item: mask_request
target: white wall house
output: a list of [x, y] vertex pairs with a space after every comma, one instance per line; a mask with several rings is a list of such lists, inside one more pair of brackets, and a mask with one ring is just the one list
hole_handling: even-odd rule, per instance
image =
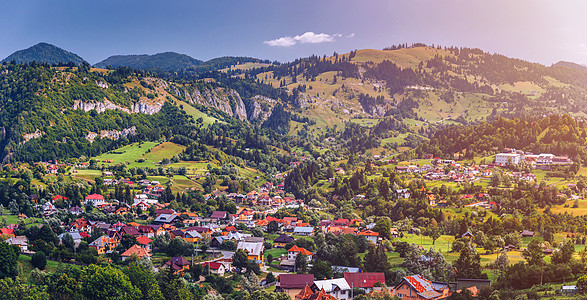
[[495, 160], [495, 164], [498, 165], [504, 166], [509, 164], [513, 164], [517, 165], [518, 164], [524, 159], [521, 154], [513, 153], [500, 153], [496, 155]]

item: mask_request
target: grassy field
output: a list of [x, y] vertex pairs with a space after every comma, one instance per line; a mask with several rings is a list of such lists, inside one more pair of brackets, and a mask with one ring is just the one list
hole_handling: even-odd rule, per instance
[[[145, 142], [141, 143], [134, 143], [106, 153], [96, 157], [100, 165], [112, 165], [120, 163], [127, 163], [129, 168], [136, 167], [157, 167], [159, 162], [166, 158], [171, 159], [175, 155], [180, 154], [185, 148], [185, 146], [180, 145], [169, 142], [158, 143], [154, 142]], [[112, 160], [112, 163], [105, 163], [104, 160]]]
[[145, 142], [141, 143], [134, 143], [109, 152], [103, 154], [94, 158], [94, 159], [100, 160], [101, 164], [109, 165], [102, 162], [105, 160], [110, 160], [114, 161], [110, 164], [125, 163], [130, 163], [138, 159], [150, 150], [155, 147], [158, 143], [154, 142]]
[[[34, 269], [31, 263], [31, 257], [26, 255], [21, 254], [18, 258], [17, 263], [21, 267], [23, 272], [23, 276], [28, 279], [32, 270]], [[65, 267], [69, 267], [79, 269], [82, 267], [74, 264], [69, 264], [61, 262], [51, 261], [53, 260], [47, 260], [47, 264], [45, 270], [47, 272], [54, 272], [60, 269]]]
[[71, 176], [75, 178], [83, 179], [84, 180], [93, 182], [95, 178], [101, 177], [102, 175], [102, 171], [100, 170], [78, 169], [80, 170], [75, 170], [78, 172], [76, 173], [71, 173]]
[[194, 120], [197, 120], [198, 118], [202, 118], [204, 127], [208, 127], [207, 126], [216, 122], [219, 122], [219, 120], [206, 114], [189, 104], [185, 102], [180, 100], [176, 100], [176, 104], [186, 112], [186, 113], [194, 118]]

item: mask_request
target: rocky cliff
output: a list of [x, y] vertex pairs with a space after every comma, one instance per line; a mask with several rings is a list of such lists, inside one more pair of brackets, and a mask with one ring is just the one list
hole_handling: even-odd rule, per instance
[[214, 89], [186, 89], [184, 92], [185, 97], [188, 102], [216, 108], [230, 115], [230, 116], [238, 118], [242, 120], [248, 120], [247, 113], [244, 103], [237, 91], [221, 88], [216, 88]]

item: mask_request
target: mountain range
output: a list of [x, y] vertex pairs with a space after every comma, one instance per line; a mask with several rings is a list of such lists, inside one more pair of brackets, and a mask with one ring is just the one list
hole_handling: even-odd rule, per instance
[[[222, 57], [216, 58], [206, 61], [198, 60], [187, 55], [173, 52], [165, 52], [152, 55], [114, 55], [93, 65], [98, 68], [105, 68], [110, 67], [115, 68], [124, 66], [136, 69], [156, 71], [170, 71], [195, 70], [203, 72], [212, 70], [225, 68], [233, 65], [250, 62], [259, 63], [271, 63], [266, 60], [262, 60], [250, 57]], [[36, 62], [52, 64], [67, 64], [71, 63], [78, 65], [86, 61], [79, 56], [63, 49], [47, 43], [40, 43], [25, 49], [16, 51], [1, 62], [10, 62], [23, 63]]]
[[[397, 151], [413, 148], [438, 128], [454, 124], [473, 124], [494, 120], [499, 116], [520, 117], [567, 113], [578, 118], [587, 118], [587, 73], [579, 64], [561, 63], [549, 67], [476, 49], [452, 47], [446, 48], [418, 45], [395, 47], [383, 50], [367, 49], [326, 57], [313, 56], [283, 64], [245, 57], [222, 57], [204, 62], [176, 53], [112, 57], [92, 68], [85, 64], [72, 68], [12, 63], [30, 61], [79, 64], [84, 62], [79, 56], [47, 44], [38, 44], [8, 57], [0, 69], [0, 154], [5, 161], [34, 161], [94, 156], [131, 142], [174, 138], [179, 142], [194, 134], [188, 131], [190, 121], [181, 119], [185, 113], [204, 126], [238, 123], [266, 128], [285, 137], [292, 136], [321, 147], [326, 147], [325, 138], [354, 124], [366, 129], [387, 118], [386, 129], [366, 138], [358, 139], [354, 144], [359, 152], [379, 146]], [[114, 65], [132, 67], [106, 70], [102, 67]], [[365, 129], [350, 128], [348, 137]], [[136, 72], [140, 67], [162, 72]]]

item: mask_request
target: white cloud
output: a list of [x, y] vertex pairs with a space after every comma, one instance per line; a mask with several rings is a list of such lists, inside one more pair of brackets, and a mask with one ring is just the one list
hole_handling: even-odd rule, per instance
[[292, 37], [286, 36], [287, 37], [282, 37], [277, 39], [266, 41], [264, 41], [264, 44], [275, 47], [288, 47], [292, 46], [296, 44], [296, 39], [295, 41]]
[[355, 33], [352, 33], [348, 35], [347, 34], [346, 38], [353, 38], [355, 35]]
[[317, 43], [330, 42], [334, 41], [334, 36], [329, 34], [321, 33], [317, 34], [313, 32], [307, 32], [303, 34], [295, 36], [294, 38], [296, 41], [300, 41], [302, 43]]
[[331, 42], [335, 41], [335, 38], [342, 37], [342, 34], [330, 34], [322, 33], [306, 32], [306, 33], [292, 37], [290, 36], [286, 36], [272, 40], [262, 42], [270, 46], [279, 47], [290, 47], [298, 43], [310, 43], [314, 44], [318, 43]]

